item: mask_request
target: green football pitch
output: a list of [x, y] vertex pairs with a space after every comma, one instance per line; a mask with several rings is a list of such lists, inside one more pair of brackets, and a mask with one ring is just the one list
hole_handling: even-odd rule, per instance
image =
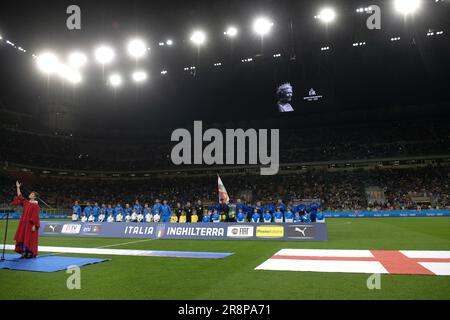
[[[381, 218], [327, 219], [329, 240], [325, 242], [257, 241], [234, 240], [226, 241], [204, 240], [152, 240], [136, 242], [132, 239], [41, 237], [39, 245], [95, 248], [115, 244], [114, 249], [166, 250], [230, 252], [235, 254], [223, 259], [202, 259], [155, 257], [101, 256], [112, 261], [81, 267], [81, 290], [67, 290], [66, 281], [70, 275], [63, 271], [48, 273], [17, 271], [0, 269], [0, 299], [199, 299], [203, 300], [214, 299], [409, 299], [450, 299], [450, 276], [386, 275], [381, 275], [381, 289], [368, 290], [366, 283], [370, 274], [333, 273], [253, 270], [282, 248], [411, 250], [450, 250], [450, 218], [444, 217], [424, 218]], [[7, 243], [11, 244], [17, 221], [10, 221], [10, 231]], [[2, 241], [5, 222], [0, 220], [0, 233]], [[64, 254], [64, 256], [99, 257], [94, 255]]]

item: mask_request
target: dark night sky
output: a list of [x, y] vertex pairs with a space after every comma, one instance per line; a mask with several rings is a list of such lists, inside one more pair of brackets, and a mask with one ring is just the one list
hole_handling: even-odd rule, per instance
[[[191, 122], [195, 119], [209, 121], [265, 118], [275, 116], [275, 87], [288, 80], [294, 85], [294, 104], [299, 114], [319, 112], [328, 113], [351, 108], [374, 108], [381, 105], [416, 105], [449, 101], [450, 48], [449, 29], [450, 4], [429, 1], [413, 21], [404, 22], [403, 18], [392, 13], [390, 1], [327, 1], [339, 9], [339, 19], [327, 28], [312, 18], [324, 1], [76, 1], [82, 11], [82, 31], [68, 31], [65, 25], [66, 9], [73, 1], [24, 1], [18, 0], [0, 9], [0, 33], [4, 39], [0, 46], [0, 99], [8, 109], [33, 112], [44, 112], [48, 101], [56, 101], [63, 91], [71, 104], [70, 116], [80, 125], [134, 128], [144, 125], [157, 126]], [[74, 90], [53, 80], [48, 87], [46, 77], [37, 71], [30, 56], [5, 45], [7, 38], [36, 54], [45, 49], [55, 50], [62, 58], [73, 49], [80, 49], [87, 53], [91, 61], [83, 72], [84, 82]], [[126, 55], [125, 46], [127, 39], [136, 35], [144, 37], [151, 48], [151, 53], [138, 65], [149, 72], [149, 82], [138, 87], [129, 81], [115, 93], [103, 83], [101, 67], [93, 61], [92, 53], [97, 43], [106, 42], [116, 49], [117, 60], [104, 72], [119, 71], [125, 78], [134, 68], [136, 63]], [[354, 12], [357, 7], [376, 3], [382, 7], [382, 31], [368, 31], [363, 16]], [[261, 47], [260, 39], [251, 32], [251, 21], [260, 14], [272, 17], [275, 26]], [[202, 28], [208, 33], [208, 42], [200, 51], [199, 58], [196, 50], [188, 41], [190, 32], [196, 28]], [[312, 86], [325, 97], [321, 103], [307, 104], [301, 100]], [[231, 23], [240, 27], [240, 34], [233, 44], [223, 36], [224, 28]], [[444, 30], [445, 34], [439, 38], [424, 37], [428, 29]], [[174, 47], [158, 47], [157, 43], [171, 37], [175, 42]], [[183, 71], [183, 67], [197, 65], [195, 78]], [[354, 41], [366, 41], [368, 45], [362, 48], [351, 47]], [[253, 57], [255, 62], [247, 64], [241, 63], [241, 59]], [[403, 38], [397, 44], [388, 40], [395, 35]], [[325, 53], [319, 50], [325, 44], [333, 49]], [[282, 53], [281, 59], [273, 59], [273, 53]], [[164, 68], [169, 72], [165, 78], [159, 74]], [[224, 65], [215, 69], [212, 64], [220, 61]], [[411, 37], [415, 37], [415, 46], [410, 43]], [[289, 61], [293, 53], [296, 57], [295, 61]]]

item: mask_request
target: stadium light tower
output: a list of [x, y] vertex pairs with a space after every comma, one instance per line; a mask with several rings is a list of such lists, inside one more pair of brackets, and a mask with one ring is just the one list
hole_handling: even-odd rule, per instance
[[253, 26], [254, 31], [262, 37], [263, 36], [269, 33], [271, 29], [273, 26], [273, 22], [272, 22], [266, 18], [262, 17], [258, 18], [254, 21]]
[[122, 83], [122, 77], [118, 74], [112, 74], [109, 78], [109, 84], [114, 87], [117, 87], [121, 85]]
[[146, 45], [144, 41], [139, 39], [133, 39], [129, 41], [127, 48], [130, 55], [137, 59], [143, 57], [145, 54], [147, 50], [147, 49]]
[[110, 48], [106, 46], [102, 46], [95, 50], [95, 57], [97, 61], [103, 65], [108, 64], [114, 59], [114, 51]]
[[224, 35], [228, 36], [229, 38], [233, 38], [237, 35], [238, 31], [239, 30], [235, 27], [233, 26], [229, 26], [231, 27], [228, 27], [226, 31], [225, 30]]
[[205, 41], [206, 40], [206, 36], [204, 32], [198, 30], [193, 32], [190, 38], [191, 41], [198, 46], [202, 45]]
[[59, 67], [59, 62], [57, 57], [55, 54], [48, 52], [44, 52], [46, 53], [39, 54], [37, 57], [37, 64], [39, 69], [45, 73], [50, 74], [57, 72]]
[[77, 68], [79, 68], [85, 65], [87, 61], [87, 59], [86, 55], [80, 52], [74, 52], [69, 55], [69, 63], [72, 67]]
[[315, 18], [318, 19], [327, 24], [334, 21], [336, 17], [336, 13], [334, 9], [330, 8], [322, 8], [319, 13]]
[[402, 14], [406, 16], [407, 15], [415, 13], [420, 7], [422, 2], [421, 0], [395, 0], [394, 2], [394, 6], [397, 12]]
[[147, 73], [144, 71], [135, 71], [134, 73], [133, 71], [132, 77], [133, 81], [139, 83], [144, 82], [147, 78]]

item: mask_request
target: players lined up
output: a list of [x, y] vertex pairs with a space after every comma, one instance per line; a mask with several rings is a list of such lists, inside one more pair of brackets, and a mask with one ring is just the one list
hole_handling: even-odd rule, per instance
[[83, 210], [77, 200], [73, 206], [72, 221], [93, 222], [161, 222], [184, 223], [189, 222], [193, 223], [202, 222], [237, 222], [241, 223], [248, 222], [258, 223], [263, 222], [268, 223], [273, 222], [277, 223], [314, 222], [323, 220], [323, 216], [317, 203], [309, 205], [286, 206], [280, 199], [277, 204], [267, 204], [262, 206], [260, 202], [253, 206], [244, 204], [238, 199], [236, 205], [236, 214], [230, 215], [230, 207], [222, 201], [215, 205], [205, 206], [199, 200], [195, 206], [191, 206], [190, 201], [183, 207], [179, 202], [173, 210], [164, 199], [162, 205], [158, 199], [151, 208], [147, 203], [143, 207], [137, 199], [133, 206], [127, 204], [123, 208], [119, 203], [113, 208], [111, 204], [107, 205], [103, 203], [101, 207], [96, 203], [92, 207], [88, 201]]

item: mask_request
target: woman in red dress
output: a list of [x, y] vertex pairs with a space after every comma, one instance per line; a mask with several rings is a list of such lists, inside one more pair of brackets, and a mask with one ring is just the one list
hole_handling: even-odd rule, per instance
[[30, 193], [29, 200], [26, 200], [21, 193], [20, 189], [21, 185], [18, 181], [16, 182], [17, 196], [11, 204], [16, 206], [23, 205], [23, 212], [18, 225], [14, 240], [16, 241], [15, 250], [16, 252], [21, 254], [23, 258], [33, 258], [37, 256], [38, 252], [38, 233], [40, 225], [39, 216], [40, 208], [37, 199], [40, 195], [34, 191]]

